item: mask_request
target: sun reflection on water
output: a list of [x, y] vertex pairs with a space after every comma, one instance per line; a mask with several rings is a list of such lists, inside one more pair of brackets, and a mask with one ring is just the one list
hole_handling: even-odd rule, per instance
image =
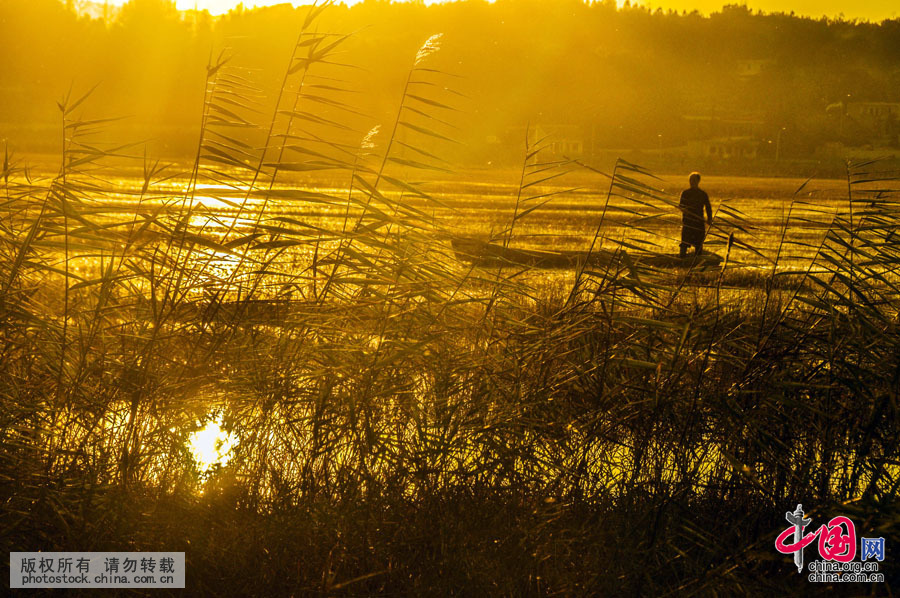
[[194, 458], [204, 471], [216, 465], [225, 465], [230, 458], [234, 440], [231, 434], [222, 429], [222, 415], [218, 414], [216, 418], [208, 422], [205, 427], [191, 434], [189, 441], [189, 446]]

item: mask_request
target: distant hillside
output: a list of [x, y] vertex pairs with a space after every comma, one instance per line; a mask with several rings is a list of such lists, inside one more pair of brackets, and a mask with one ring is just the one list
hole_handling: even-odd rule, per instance
[[[361, 131], [391, 119], [411, 54], [432, 34], [444, 33], [441, 51], [434, 58], [437, 67], [459, 75], [454, 87], [462, 96], [459, 114], [452, 115], [461, 143], [456, 159], [481, 163], [517, 159], [518, 130], [527, 123], [570, 132], [563, 141], [587, 157], [604, 151], [636, 150], [691, 159], [726, 160], [792, 160], [846, 147], [897, 148], [900, 98], [900, 20], [873, 24], [803, 18], [782, 14], [760, 14], [732, 5], [708, 17], [635, 8], [618, 9], [612, 0], [587, 5], [579, 0], [474, 0], [432, 5], [367, 1], [350, 7], [334, 5], [322, 15], [322, 28], [352, 35], [340, 60], [348, 65], [333, 73], [355, 92], [344, 97], [365, 116], [347, 115], [348, 126]], [[54, 150], [59, 142], [57, 101], [69, 88], [84, 89], [100, 84], [86, 111], [96, 117], [124, 116], [125, 120], [109, 125], [110, 135], [122, 141], [149, 139], [152, 152], [171, 157], [190, 156], [195, 143], [205, 68], [210, 55], [226, 51], [260, 90], [259, 114], [269, 111], [307, 8], [287, 5], [236, 11], [217, 19], [204, 12], [178, 13], [173, 4], [159, 0], [135, 0], [102, 19], [104, 4], [97, 2], [62, 3], [55, 0], [5, 0], [0, 3], [0, 33], [7, 61], [0, 73], [0, 136], [22, 150]], [[878, 114], [866, 112], [875, 103], [887, 107]]]

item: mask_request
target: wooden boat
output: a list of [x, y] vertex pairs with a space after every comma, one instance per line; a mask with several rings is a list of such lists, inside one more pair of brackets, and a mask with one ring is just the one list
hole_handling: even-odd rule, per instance
[[[585, 251], [552, 251], [506, 247], [502, 245], [472, 238], [453, 238], [451, 243], [458, 260], [485, 267], [520, 266], [549, 269], [568, 269], [577, 267], [586, 262], [590, 265], [606, 265], [622, 259], [622, 252], [611, 252], [607, 250], [596, 250], [589, 254]], [[706, 268], [719, 266], [723, 260], [721, 256], [707, 251], [699, 256], [689, 255], [684, 258], [674, 255], [633, 252], [628, 252], [628, 256], [633, 263], [659, 268]]]

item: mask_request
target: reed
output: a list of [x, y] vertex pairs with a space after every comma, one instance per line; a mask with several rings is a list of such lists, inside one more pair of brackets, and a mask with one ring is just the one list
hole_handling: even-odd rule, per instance
[[[598, 265], [585, 260], [564, 281], [548, 281], [530, 266], [507, 264], [493, 271], [457, 262], [450, 243], [455, 233], [439, 215], [455, 211], [419, 180], [423, 173], [447, 170], [439, 147], [454, 143], [454, 76], [431, 65], [440, 38], [425, 40], [398, 95], [396, 118], [381, 139], [344, 98], [354, 68], [337, 63], [334, 52], [346, 37], [316, 31], [317, 7], [297, 35], [273, 112], [259, 114], [252, 77], [219, 55], [208, 67], [196, 159], [181, 176], [127, 147], [100, 147], [90, 136], [105, 121], [86, 117], [90, 94], [62, 102], [64, 147], [59, 175], [38, 181], [5, 149], [1, 183], [0, 404], [0, 534], [3, 550], [185, 549], [193, 593], [291, 595], [769, 594], [787, 568], [771, 549], [779, 512], [797, 500], [856, 516], [892, 541], [900, 519], [896, 404], [900, 380], [897, 175], [871, 163], [849, 163], [847, 209], [820, 214], [817, 243], [792, 239], [796, 193], [773, 256], [753, 248], [753, 216], [721, 205], [708, 245], [726, 256], [713, 273], [671, 269], [636, 259], [642, 253], [664, 254], [665, 238], [649, 245], [611, 237], [605, 222], [612, 205], [633, 231], [677, 224], [676, 202], [644, 167], [619, 160], [602, 181], [608, 187], [589, 250], [611, 256]], [[521, 221], [576, 187], [549, 185], [571, 175], [578, 162], [545, 159], [541, 143], [526, 141], [514, 215], [496, 239], [514, 246]], [[229, 463], [203, 471], [186, 446], [190, 433], [218, 415], [236, 443]], [[122, 163], [141, 165], [143, 183], [125, 210], [109, 199], [103, 173]], [[344, 193], [312, 189], [307, 177], [326, 169], [345, 178]], [[750, 279], [739, 270], [741, 251], [770, 259], [772, 271]], [[302, 215], [322, 207], [340, 215], [325, 226]], [[808, 267], [788, 272], [780, 266], [785, 256], [805, 255]]]

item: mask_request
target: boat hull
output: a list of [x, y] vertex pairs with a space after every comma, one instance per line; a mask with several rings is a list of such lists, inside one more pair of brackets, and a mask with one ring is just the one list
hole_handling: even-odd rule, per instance
[[[608, 265], [622, 260], [623, 252], [595, 251], [589, 253], [584, 251], [549, 251], [508, 247], [499, 244], [468, 238], [456, 238], [451, 243], [458, 260], [485, 267], [522, 266], [550, 269], [570, 269], [579, 267], [583, 264], [594, 265]], [[698, 256], [689, 255], [684, 258], [674, 255], [628, 252], [631, 262], [653, 267], [664, 268], [714, 267], [721, 265], [722, 257], [714, 253], [706, 252]]]

